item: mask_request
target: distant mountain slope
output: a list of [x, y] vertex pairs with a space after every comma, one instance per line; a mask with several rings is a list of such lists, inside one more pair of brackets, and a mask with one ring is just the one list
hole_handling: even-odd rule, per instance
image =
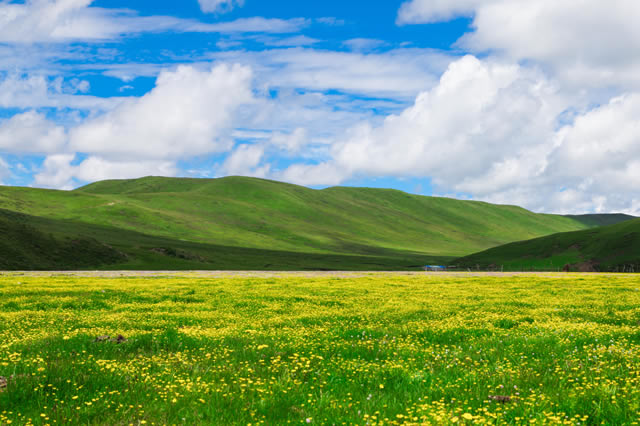
[[589, 227], [607, 226], [616, 224], [630, 220], [636, 219], [636, 217], [624, 214], [587, 214], [585, 215], [566, 215], [565, 217], [571, 218], [580, 222], [584, 224]]
[[504, 267], [508, 270], [513, 270], [535, 268], [545, 269], [564, 268], [566, 264], [570, 270], [596, 271], [621, 271], [633, 264], [636, 271], [640, 265], [640, 218], [613, 225], [581, 231], [555, 234], [550, 236], [504, 245], [459, 259], [452, 262], [462, 266], [471, 267], [478, 265], [482, 268], [492, 265], [499, 268]]
[[[592, 226], [583, 220], [555, 215], [536, 214], [519, 207], [414, 195], [394, 190], [338, 187], [319, 190], [283, 183], [253, 178], [192, 179], [149, 177], [135, 180], [119, 180], [98, 182], [70, 192], [0, 186], [0, 208], [52, 221], [64, 221], [66, 237], [74, 238], [81, 230], [129, 255], [128, 263], [142, 267], [136, 256], [146, 258], [148, 251], [139, 252], [137, 239], [141, 238], [153, 246], [159, 244], [154, 238], [163, 241], [164, 246], [190, 246], [181, 250], [200, 252], [195, 258], [209, 258], [201, 253], [237, 252], [249, 249], [271, 253], [266, 258], [279, 259], [297, 252], [319, 257], [311, 263], [320, 268], [327, 256], [347, 256], [347, 261], [337, 260], [338, 264], [351, 265], [354, 256], [375, 257], [380, 265], [418, 265], [423, 261], [457, 257], [506, 243], [560, 232], [586, 229]], [[273, 261], [265, 261], [262, 268], [275, 268]], [[42, 222], [39, 229], [46, 233], [50, 225]], [[148, 260], [150, 267], [156, 268], [156, 261]], [[603, 221], [623, 219], [617, 216]], [[215, 267], [208, 263], [203, 269]], [[173, 259], [180, 263], [186, 259]], [[247, 264], [238, 260], [237, 265]]]
[[[153, 178], [133, 180], [100, 182], [81, 189], [76, 192], [104, 196], [121, 203], [120, 214], [113, 217], [118, 206], [95, 213], [108, 223], [148, 233], [235, 246], [329, 253], [376, 254], [379, 248], [447, 256], [469, 253], [480, 247], [485, 248], [511, 241], [589, 227], [577, 221], [559, 216], [535, 214], [518, 207], [492, 205], [485, 203], [411, 195], [397, 190], [335, 187], [320, 191], [278, 182], [249, 178], [232, 177], [214, 180]], [[132, 213], [129, 224], [120, 216], [133, 209], [137, 211], [138, 219]]]

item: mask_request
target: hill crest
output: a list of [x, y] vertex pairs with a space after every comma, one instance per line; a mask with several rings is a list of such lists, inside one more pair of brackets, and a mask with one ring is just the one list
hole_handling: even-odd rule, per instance
[[[326, 256], [369, 256], [390, 259], [413, 259], [403, 265], [417, 265], [441, 259], [457, 257], [518, 240], [524, 240], [560, 232], [588, 229], [593, 225], [574, 218], [534, 213], [520, 207], [494, 205], [482, 202], [414, 195], [402, 191], [370, 188], [335, 187], [319, 190], [270, 180], [242, 177], [208, 179], [147, 177], [142, 179], [102, 181], [71, 191], [57, 191], [7, 187], [0, 188], [0, 208], [44, 219], [65, 221], [65, 231], [70, 237], [87, 227], [97, 226], [109, 230], [114, 236], [121, 235], [126, 244], [118, 244], [118, 239], [109, 237], [107, 242], [125, 253], [138, 247], [134, 240], [143, 236], [162, 239], [164, 245], [182, 247], [179, 242], [245, 249], [299, 253], [301, 259], [310, 254]], [[105, 238], [105, 233], [91, 228], [94, 234], [99, 241]], [[275, 262], [265, 262], [263, 269], [277, 269]], [[44, 221], [39, 225], [45, 233], [51, 222]], [[200, 246], [194, 258], [206, 258]], [[164, 248], [158, 252], [178, 253]]]

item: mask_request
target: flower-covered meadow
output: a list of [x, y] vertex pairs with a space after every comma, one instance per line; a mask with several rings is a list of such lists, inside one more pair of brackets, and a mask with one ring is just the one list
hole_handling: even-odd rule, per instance
[[632, 275], [544, 274], [540, 275], [334, 274], [209, 275], [188, 274], [87, 276], [41, 274], [0, 276], [0, 424], [123, 424], [453, 424], [638, 424], [640, 413], [640, 279]]

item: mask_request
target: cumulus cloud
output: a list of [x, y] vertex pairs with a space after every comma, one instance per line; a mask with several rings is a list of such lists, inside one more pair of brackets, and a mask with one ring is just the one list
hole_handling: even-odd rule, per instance
[[640, 153], [640, 94], [615, 99], [605, 106], [578, 116], [573, 124], [561, 127], [558, 122], [569, 102], [544, 75], [526, 67], [467, 56], [451, 64], [436, 87], [419, 95], [413, 105], [398, 115], [389, 116], [380, 127], [365, 123], [351, 129], [347, 137], [334, 143], [327, 161], [315, 165], [295, 164], [281, 174], [283, 179], [304, 184], [335, 184], [355, 176], [429, 177], [440, 192], [466, 195], [495, 202], [522, 205], [540, 211], [582, 212], [592, 210], [634, 212], [634, 200], [640, 199], [639, 163]]
[[118, 179], [137, 178], [151, 175], [166, 176], [174, 176], [178, 173], [174, 162], [170, 161], [137, 160], [125, 161], [112, 161], [96, 156], [91, 156], [75, 165], [76, 154], [55, 154], [46, 157], [41, 170], [35, 177], [35, 184], [40, 187], [63, 189], [72, 189], [77, 186], [77, 182], [91, 182], [108, 179]]
[[[48, 154], [34, 182], [37, 186], [68, 189], [80, 183], [115, 178], [135, 178], [150, 175], [174, 176], [178, 174], [177, 162], [198, 155], [231, 151], [233, 144], [232, 132], [237, 108], [254, 102], [251, 84], [252, 74], [249, 68], [241, 66], [220, 65], [203, 71], [190, 66], [181, 66], [173, 71], [165, 71], [160, 74], [153, 89], [141, 98], [128, 98], [106, 113], [90, 118], [67, 132], [62, 128], [51, 123], [42, 114], [32, 111], [16, 115], [0, 125], [0, 150], [21, 154], [36, 152]], [[232, 154], [227, 163], [229, 171], [253, 170], [258, 175], [261, 154], [252, 147], [241, 147]]]
[[236, 175], [260, 177], [265, 177], [269, 171], [269, 165], [264, 165], [259, 167], [264, 155], [265, 151], [263, 146], [256, 144], [240, 144], [227, 158], [222, 167], [222, 171], [227, 175]]
[[230, 11], [237, 6], [242, 7], [244, 4], [244, 0], [198, 0], [198, 1], [203, 12], [208, 13], [225, 13]]
[[429, 23], [448, 20], [458, 16], [473, 16], [472, 32], [464, 36], [458, 43], [462, 47], [477, 51], [499, 52], [515, 59], [528, 59], [537, 61], [551, 67], [562, 76], [567, 84], [609, 86], [625, 84], [637, 87], [640, 64], [637, 53], [640, 49], [640, 27], [636, 24], [640, 18], [640, 3], [634, 0], [616, 0], [605, 2], [598, 0], [568, 1], [540, 0], [413, 0], [401, 5], [397, 20], [401, 24]]
[[64, 128], [55, 124], [47, 119], [44, 115], [34, 111], [29, 111], [24, 113], [18, 114], [5, 121], [0, 123], [0, 152], [19, 153], [53, 153], [63, 149], [66, 142], [66, 133]]
[[28, 0], [23, 4], [10, 3], [4, 2], [0, 7], [0, 40], [4, 42], [15, 42], [20, 43], [42, 41], [64, 40], [81, 38], [86, 39], [97, 39], [106, 38], [118, 31], [113, 24], [105, 18], [99, 9], [88, 9], [93, 0]]
[[202, 71], [190, 66], [182, 66], [173, 71], [166, 71], [160, 74], [153, 90], [140, 98], [129, 99], [113, 110], [99, 117], [88, 121], [70, 132], [70, 147], [71, 151], [97, 154], [106, 158], [130, 159], [138, 157], [148, 159], [175, 159], [204, 154], [222, 152], [231, 148], [232, 141], [229, 135], [233, 125], [234, 113], [239, 106], [252, 102], [251, 71], [248, 67], [220, 65], [206, 71]]
[[276, 132], [272, 134], [270, 142], [276, 147], [291, 153], [296, 153], [300, 151], [304, 145], [308, 142], [310, 138], [306, 129], [302, 128], [297, 128], [289, 133]]
[[[516, 65], [486, 64], [471, 55], [453, 63], [435, 88], [418, 96], [414, 105], [398, 115], [389, 116], [379, 128], [366, 123], [352, 129], [346, 139], [333, 145], [331, 153], [333, 160], [341, 170], [349, 170], [350, 174], [434, 176], [437, 182], [445, 186], [462, 185], [471, 186], [488, 174], [487, 164], [517, 156], [540, 140], [549, 140], [555, 118], [561, 107], [544, 99], [553, 88], [545, 84], [541, 77]], [[457, 167], [450, 167], [453, 159]]]
[[55, 154], [46, 157], [42, 167], [42, 171], [35, 176], [34, 181], [35, 185], [46, 188], [67, 189], [73, 189], [73, 185], [72, 181], [73, 173], [71, 163], [75, 159], [75, 154]]
[[609, 103], [578, 117], [572, 125], [562, 128], [557, 134], [557, 147], [549, 156], [545, 177], [555, 184], [556, 191], [563, 192], [568, 188], [574, 190], [573, 195], [581, 204], [594, 206], [597, 211], [613, 209], [629, 212], [636, 214], [640, 213], [637, 203], [640, 198], [640, 94], [636, 93], [612, 99]]

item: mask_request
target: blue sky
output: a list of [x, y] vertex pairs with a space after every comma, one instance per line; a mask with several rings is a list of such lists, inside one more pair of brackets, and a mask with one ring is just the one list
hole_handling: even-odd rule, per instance
[[240, 0], [129, 1], [111, 0], [32, 0], [0, 2], [0, 180], [1, 184], [71, 189], [96, 180], [154, 175], [206, 177], [245, 175], [286, 181], [316, 188], [337, 185], [388, 187], [426, 195], [437, 195], [521, 205], [540, 212], [640, 212], [640, 93], [640, 59], [639, 6], [632, 0], [614, 0], [615, 8], [596, 0], [581, 2], [537, 0], [419, 0], [368, 2], [358, 0], [311, 2]]

